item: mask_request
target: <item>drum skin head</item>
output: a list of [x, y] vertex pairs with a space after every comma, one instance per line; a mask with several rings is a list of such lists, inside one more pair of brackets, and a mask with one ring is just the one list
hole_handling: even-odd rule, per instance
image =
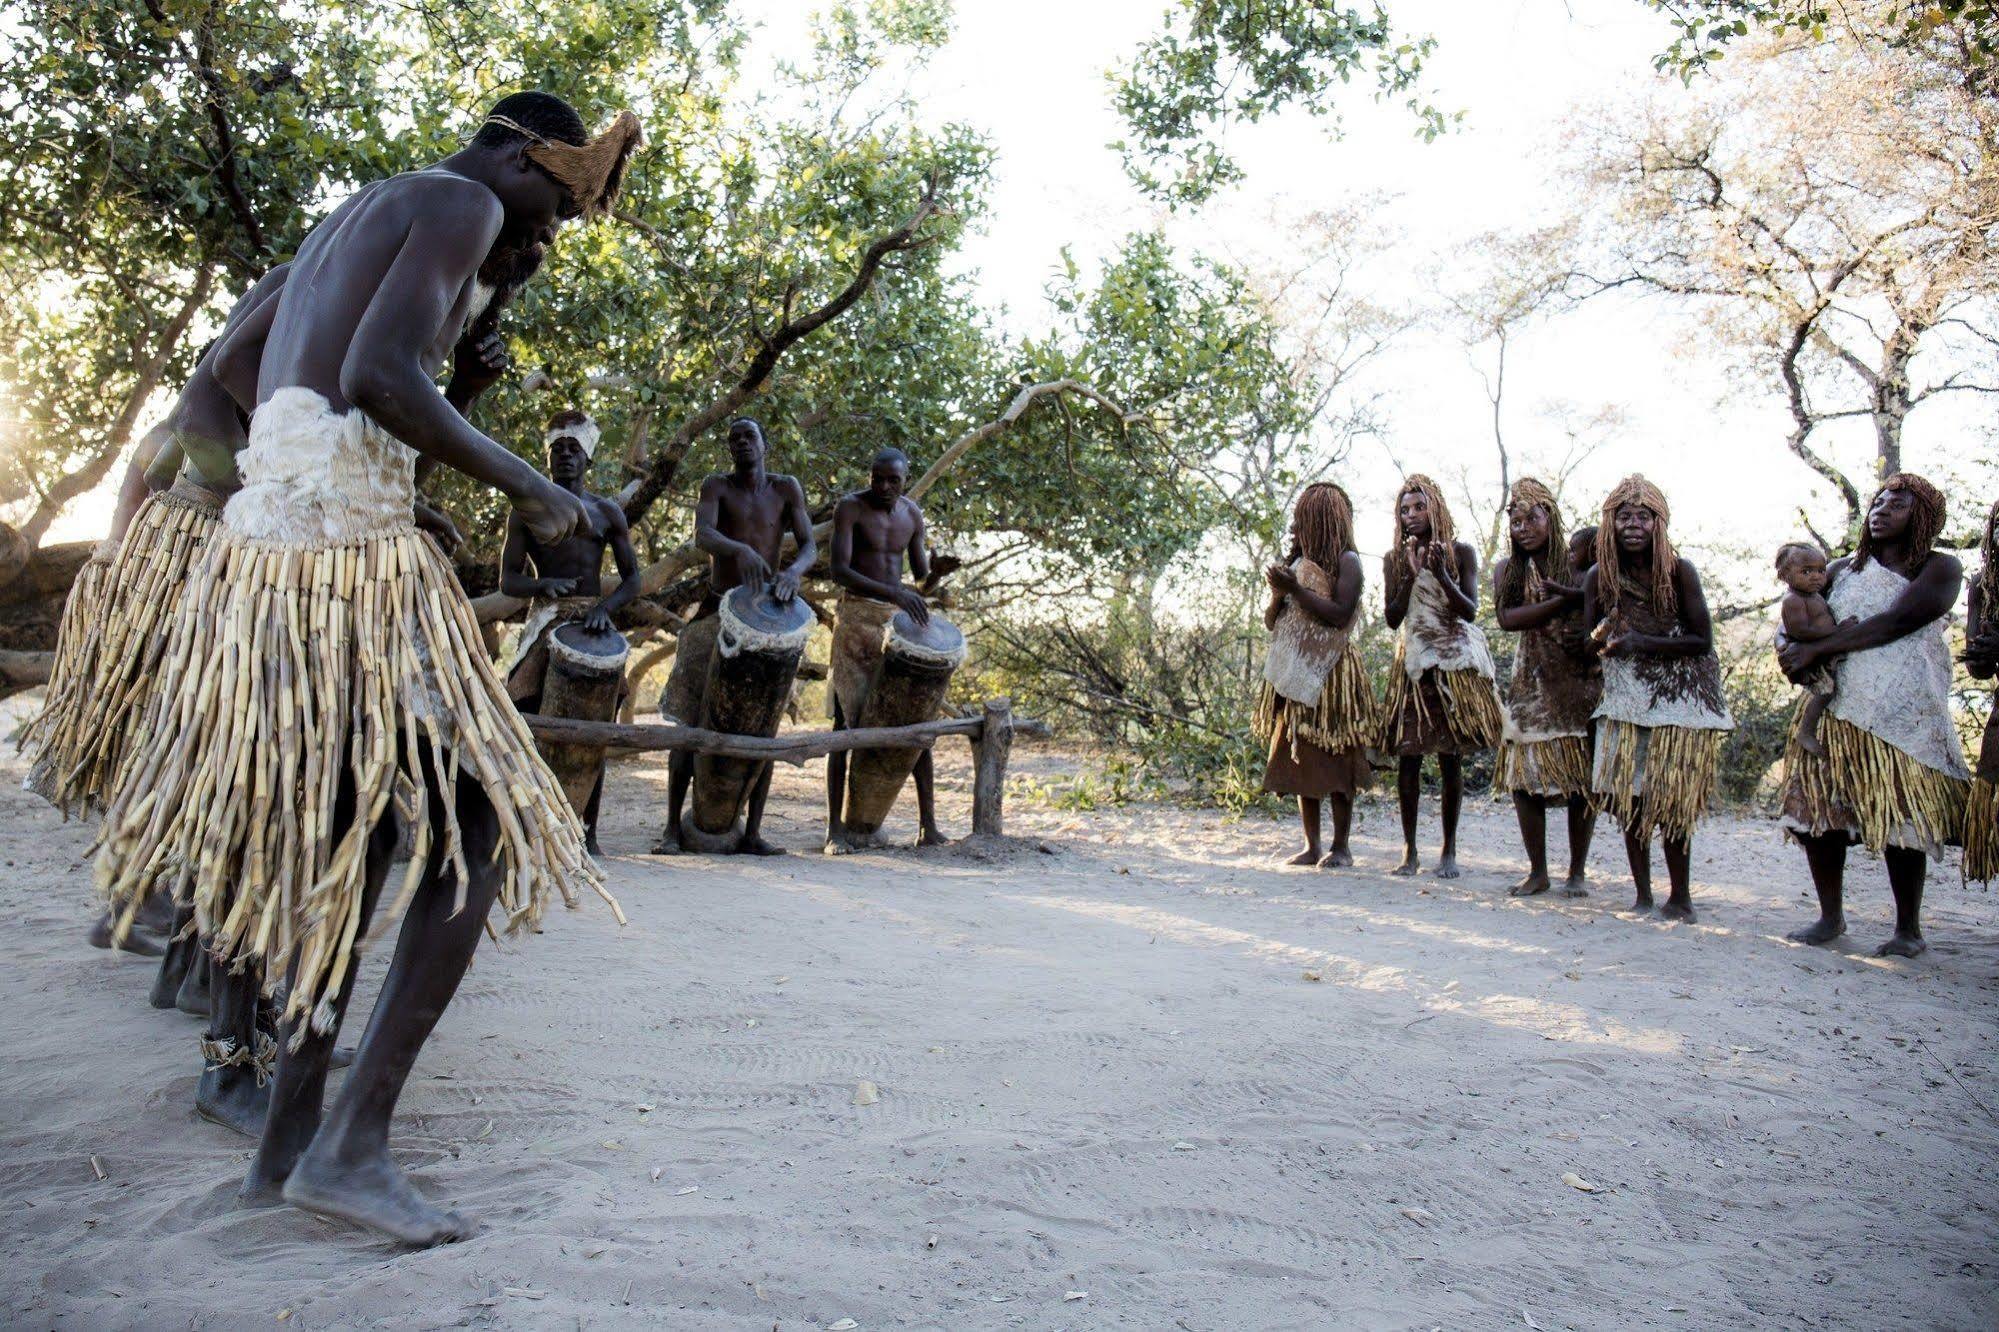
[[898, 612], [891, 622], [890, 635], [893, 640], [928, 653], [946, 657], [962, 654], [964, 646], [963, 634], [954, 624], [933, 613], [926, 625], [918, 626], [906, 612]]
[[723, 599], [729, 611], [740, 623], [757, 633], [778, 636], [789, 635], [810, 625], [814, 619], [813, 613], [803, 597], [795, 597], [789, 602], [779, 602], [772, 596], [768, 585], [757, 589], [744, 585], [728, 591]]
[[551, 636], [561, 641], [563, 645], [579, 655], [591, 657], [620, 657], [628, 650], [627, 639], [615, 629], [606, 634], [592, 633], [580, 620], [559, 625], [550, 631]]

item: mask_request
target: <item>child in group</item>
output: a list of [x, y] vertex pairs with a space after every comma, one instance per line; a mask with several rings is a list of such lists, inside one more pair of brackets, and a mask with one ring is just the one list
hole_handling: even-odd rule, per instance
[[[1788, 542], [1776, 554], [1776, 573], [1788, 589], [1780, 604], [1781, 627], [1777, 641], [1780, 649], [1787, 643], [1817, 641], [1830, 635], [1840, 626], [1823, 593], [1828, 581], [1826, 554], [1811, 542]], [[1833, 663], [1829, 661], [1815, 668], [1801, 683], [1808, 693], [1798, 725], [1798, 744], [1804, 752], [1823, 757], [1825, 751], [1819, 735], [1819, 719], [1836, 692]]]

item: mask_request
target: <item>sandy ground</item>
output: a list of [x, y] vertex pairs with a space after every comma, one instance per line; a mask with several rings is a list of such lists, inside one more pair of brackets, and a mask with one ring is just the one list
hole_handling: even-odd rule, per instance
[[[1077, 816], [1016, 801], [1017, 847], [751, 861], [650, 858], [664, 765], [621, 763], [604, 841], [632, 925], [621, 932], [602, 908], [553, 913], [544, 936], [483, 950], [403, 1097], [395, 1147], [426, 1193], [484, 1220], [472, 1242], [414, 1254], [288, 1209], [246, 1212], [231, 1205], [249, 1144], [194, 1117], [195, 1023], [143, 1004], [152, 964], [86, 949], [88, 835], [18, 791], [19, 763], [0, 764], [0, 904], [16, 927], [0, 962], [0, 1153], [7, 1205], [0, 1303], [13, 1327], [653, 1326], [674, 1328], [1991, 1327], [1999, 1320], [1999, 1126], [1993, 1019], [1999, 1003], [1999, 902], [1948, 880], [1933, 889], [1929, 956], [1909, 964], [1866, 957], [1888, 920], [1879, 865], [1860, 863], [1852, 946], [1814, 953], [1781, 941], [1806, 915], [1804, 867], [1764, 822], [1718, 820], [1697, 843], [1697, 927], [1626, 918], [1613, 840], [1602, 838], [1589, 902], [1506, 899], [1516, 849], [1508, 810], [1480, 801], [1468, 812], [1464, 879], [1392, 880], [1392, 809], [1365, 810], [1356, 872], [1277, 869], [1290, 824], [1147, 808]], [[772, 827], [786, 845], [811, 847], [819, 768], [781, 779]], [[965, 825], [970, 776], [958, 745], [946, 750], [946, 823]]]

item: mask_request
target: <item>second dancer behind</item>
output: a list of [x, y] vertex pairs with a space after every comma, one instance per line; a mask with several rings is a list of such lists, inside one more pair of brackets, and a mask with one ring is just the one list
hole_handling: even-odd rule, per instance
[[1455, 540], [1450, 510], [1432, 480], [1412, 473], [1398, 492], [1396, 506], [1397, 547], [1384, 556], [1385, 611], [1388, 627], [1399, 630], [1396, 659], [1384, 699], [1378, 747], [1398, 758], [1398, 794], [1405, 853], [1396, 875], [1417, 874], [1416, 828], [1424, 755], [1436, 755], [1441, 782], [1442, 848], [1435, 875], [1447, 879], [1458, 877], [1456, 838], [1462, 795], [1462, 756], [1495, 746], [1501, 735], [1501, 716], [1494, 684], [1494, 665], [1482, 630], [1475, 622], [1478, 602], [1478, 558], [1469, 544]]
[[1546, 842], [1548, 808], [1566, 805], [1569, 855], [1562, 896], [1586, 897], [1587, 859], [1595, 822], [1590, 769], [1592, 716], [1601, 695], [1601, 673], [1587, 647], [1587, 626], [1583, 623], [1581, 580], [1553, 493], [1538, 479], [1524, 478], [1513, 487], [1508, 508], [1510, 552], [1495, 565], [1493, 578], [1497, 623], [1519, 637], [1505, 699], [1504, 731], [1496, 763], [1494, 788], [1511, 794], [1529, 863], [1528, 874], [1509, 891], [1516, 896], [1538, 895], [1551, 887]]

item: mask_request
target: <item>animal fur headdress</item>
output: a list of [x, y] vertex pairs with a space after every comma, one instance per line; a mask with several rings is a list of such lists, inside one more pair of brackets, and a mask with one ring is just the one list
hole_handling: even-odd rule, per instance
[[585, 222], [610, 211], [618, 195], [629, 154], [642, 143], [642, 127], [635, 113], [622, 110], [608, 127], [580, 146], [553, 140], [503, 115], [490, 115], [486, 122], [520, 134], [530, 141], [525, 154], [570, 192]]
[[1508, 500], [1508, 513], [1511, 517], [1540, 506], [1546, 514], [1548, 522], [1548, 543], [1538, 557], [1531, 556], [1516, 544], [1512, 544], [1501, 600], [1503, 605], [1518, 606], [1526, 599], [1530, 588], [1536, 588], [1546, 578], [1565, 585], [1574, 573], [1558, 503], [1552, 491], [1537, 478], [1524, 477], [1513, 485]]
[[[1941, 492], [1923, 477], [1914, 473], [1898, 472], [1885, 478], [1874, 497], [1877, 501], [1881, 494], [1893, 491], [1908, 492], [1913, 502], [1908, 531], [1911, 575], [1931, 554], [1945, 524], [1947, 513], [1946, 501]], [[1852, 565], [1855, 570], [1861, 569], [1877, 554], [1864, 518]]]
[[1669, 537], [1670, 508], [1662, 491], [1641, 475], [1633, 473], [1612, 490], [1602, 506], [1597, 538], [1598, 593], [1601, 610], [1606, 614], [1615, 611], [1619, 599], [1620, 583], [1615, 518], [1618, 508], [1631, 504], [1651, 511], [1655, 518], [1650, 567], [1642, 576], [1655, 611], [1670, 615], [1675, 609], [1674, 579], [1678, 558]]
[[1340, 561], [1346, 553], [1355, 549], [1351, 502], [1343, 488], [1331, 482], [1317, 482], [1305, 487], [1294, 506], [1293, 525], [1298, 552], [1318, 565], [1330, 575], [1337, 576]]
[[544, 447], [551, 447], [558, 439], [567, 437], [575, 440], [588, 458], [593, 458], [601, 439], [601, 430], [591, 417], [579, 410], [570, 409], [557, 413], [551, 417], [545, 429]]

